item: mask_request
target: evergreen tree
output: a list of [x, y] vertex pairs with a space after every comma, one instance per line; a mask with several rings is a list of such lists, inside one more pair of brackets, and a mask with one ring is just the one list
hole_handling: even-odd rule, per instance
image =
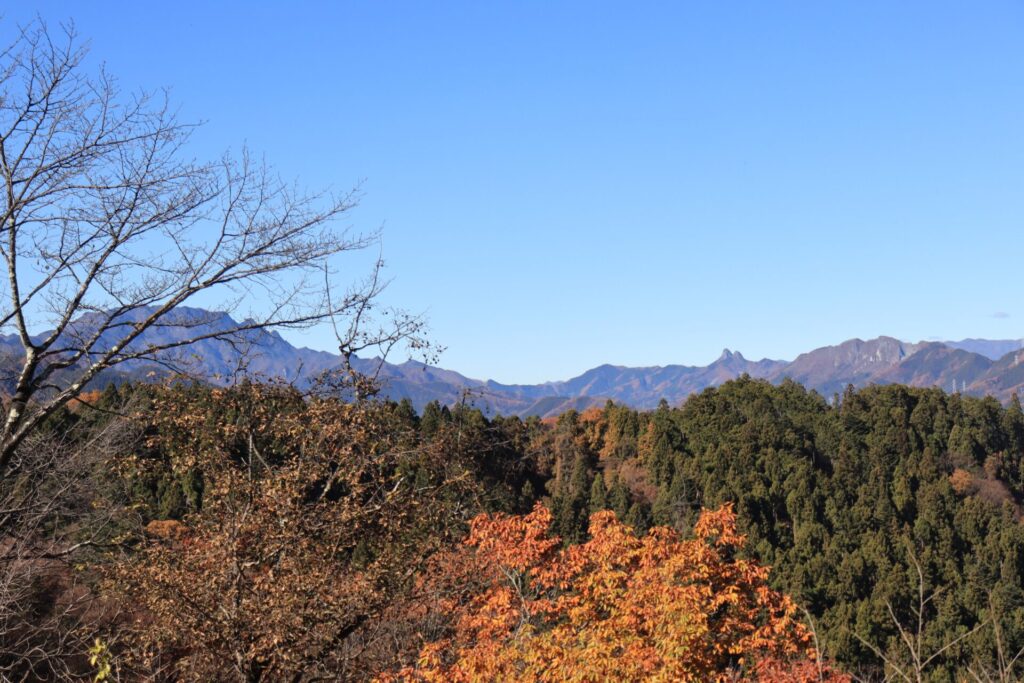
[[402, 424], [409, 428], [415, 429], [418, 425], [419, 419], [410, 398], [405, 397], [397, 404], [395, 412], [396, 416]]
[[626, 515], [630, 508], [630, 498], [628, 490], [621, 481], [617, 474], [614, 479], [608, 495], [608, 506], [615, 512], [619, 519], [625, 519]]
[[592, 513], [608, 508], [607, 493], [602, 473], [598, 472], [594, 477], [590, 492], [589, 501], [589, 511]]
[[429, 437], [433, 436], [440, 427], [442, 420], [442, 414], [441, 407], [438, 401], [435, 400], [428, 403], [424, 408], [422, 417], [420, 419], [420, 429], [424, 436]]
[[645, 534], [648, 529], [651, 525], [650, 515], [648, 509], [639, 502], [632, 504], [623, 520], [628, 526], [632, 527], [638, 536]]

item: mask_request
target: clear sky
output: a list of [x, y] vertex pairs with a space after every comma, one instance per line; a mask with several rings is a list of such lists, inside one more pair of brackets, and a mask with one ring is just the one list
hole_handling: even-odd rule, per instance
[[[753, 358], [789, 358], [817, 346], [885, 334], [905, 339], [1024, 336], [1024, 2], [1010, 2], [469, 2], [23, 2], [7, 9], [1, 31], [37, 13], [51, 22], [74, 17], [78, 30], [126, 88], [170, 86], [184, 118], [208, 121], [194, 142], [197, 154], [210, 157], [245, 143], [307, 186], [345, 188], [363, 179], [364, 197], [352, 225], [384, 229], [383, 252], [393, 279], [387, 301], [429, 315], [434, 339], [448, 348], [440, 364], [474, 377], [521, 383], [566, 378], [603, 362], [626, 365], [708, 364], [727, 346]], [[325, 329], [291, 337], [300, 344], [330, 349], [334, 338]]]

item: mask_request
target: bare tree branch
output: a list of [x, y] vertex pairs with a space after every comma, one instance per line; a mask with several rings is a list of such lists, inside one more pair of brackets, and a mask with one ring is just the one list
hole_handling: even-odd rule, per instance
[[[109, 74], [85, 75], [84, 55], [72, 26], [53, 32], [37, 20], [0, 53], [0, 255], [7, 274], [0, 285], [0, 331], [13, 330], [21, 351], [0, 427], [0, 478], [5, 477], [20, 443], [48, 416], [84, 391], [101, 373], [124, 363], [149, 362], [172, 368], [179, 361], [173, 352], [207, 340], [245, 342], [246, 335], [270, 327], [306, 327], [328, 319], [347, 333], [338, 335], [343, 358], [376, 346], [384, 356], [405, 339], [418, 346], [421, 319], [385, 310], [380, 314], [389, 323], [376, 328], [370, 320], [384, 285], [379, 258], [369, 277], [338, 297], [332, 295], [332, 259], [375, 244], [377, 233], [358, 234], [337, 223], [357, 204], [358, 193], [307, 192], [283, 181], [244, 150], [237, 159], [226, 156], [214, 164], [191, 161], [182, 153], [194, 126], [177, 120], [162, 93], [123, 94]], [[233, 326], [211, 329], [210, 320], [184, 314], [183, 307], [201, 294], [255, 303], [261, 313]], [[170, 340], [146, 344], [146, 332], [170, 325], [195, 331]]]

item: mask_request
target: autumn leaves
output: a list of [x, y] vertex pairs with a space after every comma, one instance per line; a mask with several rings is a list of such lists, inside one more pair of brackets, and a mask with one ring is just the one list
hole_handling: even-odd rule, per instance
[[737, 532], [732, 506], [703, 512], [690, 540], [662, 526], [639, 538], [608, 511], [595, 513], [590, 519], [590, 541], [564, 549], [559, 539], [550, 535], [551, 512], [539, 504], [524, 516], [477, 516], [463, 551], [449, 558], [450, 564], [486, 578], [484, 589], [474, 595], [458, 597], [445, 606], [457, 615], [450, 635], [424, 645], [417, 665], [380, 680], [441, 681], [724, 681], [745, 678], [780, 681], [846, 680], [818, 666], [808, 630], [801, 624], [793, 601], [766, 586], [767, 568], [737, 556], [746, 539]]

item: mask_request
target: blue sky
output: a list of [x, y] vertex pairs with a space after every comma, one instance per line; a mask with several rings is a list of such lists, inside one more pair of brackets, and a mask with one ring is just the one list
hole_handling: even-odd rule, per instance
[[[383, 253], [393, 280], [387, 302], [428, 314], [434, 339], [447, 347], [440, 364], [475, 377], [524, 382], [566, 378], [604, 362], [626, 365], [707, 364], [727, 346], [752, 357], [790, 358], [816, 346], [885, 334], [905, 339], [1024, 336], [1024, 2], [855, 2], [550, 3], [309, 2], [305, 3], [23, 3], [7, 12], [1, 31], [37, 12], [52, 23], [70, 17], [125, 88], [170, 86], [183, 118], [208, 121], [192, 144], [197, 156], [214, 156], [245, 143], [304, 186], [345, 188], [363, 180], [364, 199], [350, 221], [363, 229], [384, 228]], [[333, 338], [326, 328], [291, 337], [300, 344], [329, 349]]]

